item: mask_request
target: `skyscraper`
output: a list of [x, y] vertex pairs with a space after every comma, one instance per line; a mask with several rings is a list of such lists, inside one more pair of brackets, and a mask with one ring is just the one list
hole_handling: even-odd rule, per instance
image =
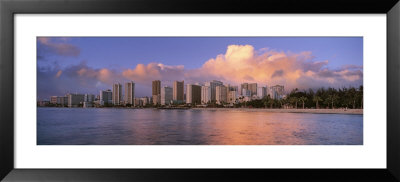
[[159, 80], [154, 80], [152, 83], [152, 96], [153, 104], [155, 105], [160, 104], [161, 100], [161, 81]]
[[257, 83], [251, 83], [249, 84], [248, 85], [248, 90], [250, 90], [251, 94], [251, 96], [256, 95], [257, 95]]
[[135, 88], [135, 83], [133, 81], [125, 83], [125, 96], [124, 98], [125, 104], [131, 104], [129, 105], [134, 106], [135, 100], [134, 101], [135, 90], [134, 92]]
[[244, 95], [247, 93], [243, 93], [243, 89], [244, 89], [248, 90], [248, 83], [242, 83], [240, 86], [240, 95]]
[[162, 87], [161, 90], [161, 105], [169, 105], [171, 103], [173, 95], [172, 92], [173, 92], [171, 87], [169, 87], [165, 86], [167, 87]]
[[83, 104], [84, 100], [84, 95], [82, 94], [67, 94], [68, 100], [68, 107], [77, 107], [81, 104]]
[[112, 91], [108, 89], [109, 90], [101, 90], [100, 93], [100, 100], [99, 104], [102, 106], [112, 104]]
[[211, 87], [207, 86], [202, 86], [201, 89], [201, 102], [202, 104], [206, 104], [211, 101]]
[[216, 102], [219, 104], [227, 103], [227, 90], [225, 86], [221, 85], [217, 86], [216, 87]]
[[114, 105], [120, 105], [122, 98], [122, 85], [119, 83], [115, 83], [114, 85], [113, 83], [112, 99], [113, 106]]
[[228, 90], [227, 103], [232, 103], [232, 104], [236, 102], [237, 95], [238, 91], [234, 90], [230, 90], [229, 92]]
[[186, 103], [189, 104], [201, 104], [201, 86], [197, 85], [187, 84], [186, 91]]
[[93, 107], [94, 99], [95, 101], [95, 96], [92, 94], [85, 94], [84, 97], [83, 107], [85, 108], [89, 107]]
[[224, 84], [223, 83], [223, 82], [215, 80], [208, 82], [205, 83], [205, 86], [209, 86], [211, 89], [211, 101], [215, 101], [216, 99], [216, 87]]
[[174, 81], [173, 86], [173, 100], [179, 102], [177, 103], [183, 102], [184, 98], [184, 81], [178, 82], [180, 81]]
[[276, 99], [282, 99], [284, 94], [284, 86], [280, 85], [278, 85], [270, 87], [270, 93], [271, 98]]
[[261, 99], [268, 94], [265, 92], [267, 92], [266, 87], [258, 87], [257, 90], [257, 96], [260, 100]]

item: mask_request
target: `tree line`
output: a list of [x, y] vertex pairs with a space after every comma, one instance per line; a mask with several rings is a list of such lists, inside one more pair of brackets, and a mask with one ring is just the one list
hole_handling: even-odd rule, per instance
[[307, 108], [312, 109], [333, 109], [338, 108], [359, 109], [363, 109], [363, 87], [362, 85], [357, 88], [353, 87], [345, 88], [345, 87], [337, 89], [335, 88], [320, 88], [315, 91], [313, 89], [305, 90], [293, 89], [287, 96], [282, 99], [273, 99], [268, 95], [261, 99], [248, 101], [248, 102], [239, 103], [234, 106], [239, 107], [267, 108], [294, 108], [303, 109]]

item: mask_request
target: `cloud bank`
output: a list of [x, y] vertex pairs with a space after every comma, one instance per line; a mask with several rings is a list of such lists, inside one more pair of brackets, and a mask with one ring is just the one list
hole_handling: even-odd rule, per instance
[[[278, 84], [284, 85], [286, 90], [290, 90], [294, 88], [303, 89], [325, 87], [340, 87], [357, 86], [363, 83], [363, 69], [362, 65], [345, 65], [336, 69], [330, 69], [328, 60], [317, 61], [311, 52], [303, 52], [295, 53], [272, 50], [265, 48], [256, 51], [252, 45], [229, 45], [226, 50], [225, 54], [216, 55], [215, 57], [208, 60], [199, 68], [195, 69], [187, 69], [182, 65], [166, 65], [162, 63], [137, 64], [122, 70], [111, 70], [107, 68], [97, 69], [90, 68], [85, 62], [64, 68], [60, 68], [56, 66], [44, 68], [38, 67], [38, 96], [46, 98], [51, 95], [61, 95], [67, 92], [72, 92], [93, 93], [98, 94], [98, 90], [102, 89], [111, 88], [111, 84], [115, 82], [124, 82], [132, 79], [136, 84], [136, 90], [137, 96], [150, 96], [151, 92], [151, 81], [156, 80], [161, 80], [163, 85], [167, 85], [172, 86], [173, 80], [185, 80], [185, 83], [201, 83], [214, 79], [235, 85], [245, 82], [255, 82], [263, 86], [267, 85], [269, 86]], [[68, 51], [62, 50], [69, 46], [61, 46], [49, 44], [47, 40], [42, 40], [44, 45], [49, 45], [57, 54], [66, 55], [75, 55], [77, 52], [73, 48]]]

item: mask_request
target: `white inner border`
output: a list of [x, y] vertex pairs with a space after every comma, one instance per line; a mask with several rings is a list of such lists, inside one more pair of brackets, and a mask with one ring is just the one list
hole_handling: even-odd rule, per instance
[[[252, 15], [92, 15], [16, 14], [15, 19], [15, 153], [15, 168], [22, 168], [386, 168], [386, 18], [386, 14], [360, 15]], [[36, 146], [36, 36], [364, 36], [364, 44], [364, 145], [356, 146], [176, 146]]]

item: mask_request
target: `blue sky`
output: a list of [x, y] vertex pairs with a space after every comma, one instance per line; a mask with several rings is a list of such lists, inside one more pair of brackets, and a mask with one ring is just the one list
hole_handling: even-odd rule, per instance
[[[258, 82], [266, 82], [287, 84], [287, 88], [296, 87], [312, 80], [306, 79], [307, 74], [309, 77], [322, 76], [317, 81], [319, 85], [308, 84], [310, 87], [327, 86], [344, 86], [337, 83], [345, 83], [354, 86], [362, 84], [363, 49], [363, 37], [70, 37], [64, 38], [40, 37], [37, 44], [38, 60], [38, 97], [45, 98], [51, 95], [62, 95], [67, 83], [75, 83], [71, 80], [79, 79], [79, 91], [98, 93], [97, 89], [103, 89], [113, 81], [135, 80], [143, 92], [139, 91], [140, 95], [146, 95], [149, 88], [149, 81], [139, 74], [145, 72], [152, 79], [166, 79], [166, 83], [179, 78], [190, 81], [202, 81], [201, 76], [205, 79], [221, 79], [227, 82], [251, 81]], [[234, 63], [240, 65], [253, 65], [258, 75], [252, 75], [251, 69], [241, 70], [237, 73], [227, 71], [222, 73], [212, 68], [220, 66], [228, 68]], [[287, 59], [276, 59], [274, 64], [262, 59], [283, 54]], [[271, 79], [275, 72], [284, 70], [285, 75], [278, 79]], [[227, 52], [245, 57], [236, 60], [227, 57]], [[55, 74], [52, 80], [39, 76]], [[111, 72], [107, 76], [115, 79], [105, 79], [105, 69]], [[301, 72], [295, 78], [292, 73], [301, 68]], [[239, 75], [243, 77], [230, 80], [231, 75]], [[286, 70], [290, 63], [299, 66]], [[317, 70], [309, 68], [310, 64], [317, 65]], [[346, 71], [342, 68], [346, 65], [353, 68]], [[211, 59], [215, 61], [207, 63], [208, 69], [203, 65]], [[331, 79], [324, 80], [326, 75], [332, 75]], [[264, 75], [260, 65], [266, 66]], [[40, 81], [45, 81], [51, 86], [46, 86]], [[332, 79], [338, 79], [336, 85]], [[72, 75], [75, 71], [79, 76]], [[329, 71], [335, 74], [325, 74]], [[163, 69], [165, 65], [169, 69]], [[217, 55], [226, 56], [223, 58]], [[195, 79], [193, 75], [198, 75]], [[144, 68], [139, 66], [140, 63]]]

